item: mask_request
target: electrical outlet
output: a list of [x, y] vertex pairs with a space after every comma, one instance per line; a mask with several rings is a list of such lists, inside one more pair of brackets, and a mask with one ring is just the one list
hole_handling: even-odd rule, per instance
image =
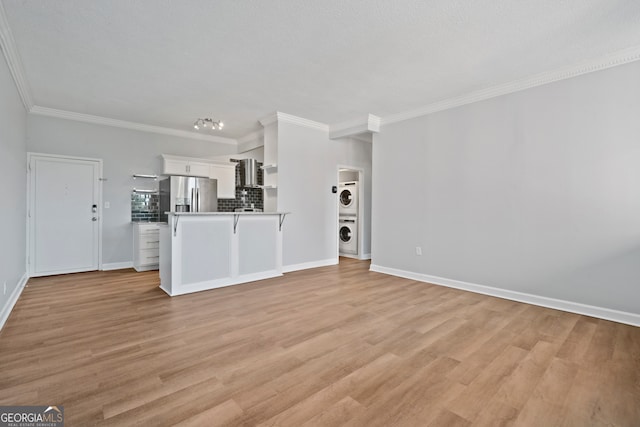
[[109, 209], [110, 207], [110, 202], [106, 201], [105, 203], [104, 201], [104, 207], [105, 209]]
[[422, 255], [422, 251], [421, 247], [417, 246], [415, 249], [416, 253], [417, 256], [421, 256]]
[[7, 284], [5, 280], [4, 282], [3, 289], [3, 295], [6, 295], [7, 288]]

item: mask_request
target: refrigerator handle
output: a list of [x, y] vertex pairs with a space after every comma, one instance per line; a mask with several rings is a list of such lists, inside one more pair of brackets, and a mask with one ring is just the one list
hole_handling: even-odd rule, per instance
[[197, 189], [193, 188], [191, 190], [191, 212], [197, 212], [196, 194], [196, 190]]
[[197, 210], [199, 213], [201, 208], [200, 203], [200, 193], [199, 188], [196, 189]]

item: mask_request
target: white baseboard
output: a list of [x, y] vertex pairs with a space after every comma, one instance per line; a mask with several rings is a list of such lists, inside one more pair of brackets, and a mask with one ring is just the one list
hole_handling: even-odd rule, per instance
[[216, 279], [192, 284], [176, 286], [172, 289], [168, 286], [164, 286], [161, 282], [160, 289], [162, 290], [170, 296], [175, 296], [216, 289], [223, 287], [246, 284], [253, 282], [282, 276], [282, 273], [278, 270], [269, 270], [262, 272], [242, 275], [231, 278]]
[[371, 255], [370, 253], [361, 255], [344, 253], [340, 253], [339, 256], [353, 259], [362, 260], [369, 260], [371, 259]]
[[0, 330], [3, 328], [12, 310], [19, 298], [28, 280], [28, 276], [27, 273], [24, 273], [17, 285], [14, 289], [7, 302], [0, 312]]
[[291, 265], [283, 266], [283, 272], [286, 273], [307, 269], [322, 267], [327, 266], [334, 265], [338, 264], [338, 258], [332, 258], [328, 259], [317, 261], [303, 263]]
[[116, 263], [107, 263], [102, 265], [102, 271], [118, 270], [121, 269], [133, 268], [133, 262], [120, 262]]
[[386, 274], [448, 287], [525, 303], [608, 320], [635, 326], [640, 326], [640, 314], [620, 311], [563, 300], [545, 297], [536, 295], [476, 284], [418, 273], [391, 268], [371, 264], [370, 270]]

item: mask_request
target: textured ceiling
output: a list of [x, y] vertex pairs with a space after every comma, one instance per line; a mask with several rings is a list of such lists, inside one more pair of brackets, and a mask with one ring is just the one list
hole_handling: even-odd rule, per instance
[[640, 46], [640, 0], [548, 0], [526, 1], [503, 0], [481, 1], [451, 0], [161, 0], [2, 0], [35, 105], [187, 131], [197, 117], [209, 116], [225, 121], [225, 129], [217, 135], [237, 138], [259, 128], [258, 119], [277, 110], [324, 123], [342, 122], [369, 113], [382, 117], [418, 108], [433, 102], [589, 60], [626, 48]]

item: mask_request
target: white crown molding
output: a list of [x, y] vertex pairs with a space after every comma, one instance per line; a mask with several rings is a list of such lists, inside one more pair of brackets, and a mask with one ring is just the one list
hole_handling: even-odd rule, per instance
[[381, 118], [370, 114], [365, 115], [367, 116], [363, 116], [347, 121], [330, 125], [330, 139], [334, 139], [353, 136], [364, 133], [375, 132], [375, 133], [379, 132]]
[[20, 97], [25, 107], [26, 111], [30, 111], [33, 105], [30, 89], [24, 74], [22, 62], [15, 46], [15, 42], [7, 20], [5, 11], [1, 0], [0, 2], [0, 47], [4, 55]]
[[420, 108], [383, 117], [381, 121], [382, 126], [431, 114], [437, 112], [520, 91], [554, 82], [571, 78], [640, 60], [640, 46], [626, 49], [607, 55], [595, 60], [587, 61], [578, 64], [539, 74], [518, 80], [475, 91], [459, 96], [446, 99], [424, 106]]
[[329, 132], [329, 127], [327, 124], [307, 119], [289, 114], [280, 112], [275, 112], [259, 120], [262, 126], [265, 127], [272, 124], [276, 122], [285, 122], [294, 124], [305, 127], [324, 131]]
[[277, 112], [274, 112], [258, 120], [263, 127], [267, 127], [267, 126], [277, 122], [278, 118], [277, 116]]
[[31, 114], [77, 121], [114, 127], [166, 135], [213, 142], [234, 145], [238, 145], [235, 139], [186, 131], [120, 120], [63, 110], [37, 106], [33, 106], [30, 111]]
[[371, 264], [370, 271], [377, 272], [423, 282], [472, 292], [549, 308], [604, 319], [640, 327], [640, 314], [621, 311], [574, 302], [514, 291], [510, 290], [434, 276]]
[[280, 112], [276, 112], [278, 121], [290, 123], [305, 127], [323, 131], [328, 132], [330, 127], [327, 124], [319, 122], [292, 115]]

